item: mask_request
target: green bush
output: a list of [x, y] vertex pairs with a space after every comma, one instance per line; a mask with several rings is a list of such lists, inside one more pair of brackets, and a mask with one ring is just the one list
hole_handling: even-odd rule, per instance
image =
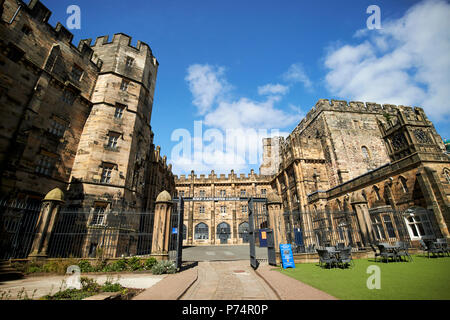
[[93, 272], [94, 271], [94, 267], [92, 267], [89, 261], [86, 260], [82, 260], [78, 262], [78, 266], [80, 267], [80, 271], [83, 273], [89, 272]]
[[176, 273], [176, 269], [175, 265], [172, 261], [164, 260], [156, 263], [152, 268], [152, 273], [157, 275], [166, 273], [171, 274]]
[[97, 283], [94, 279], [85, 277], [80, 277], [80, 281], [82, 286], [82, 291], [93, 292], [97, 292], [99, 291], [101, 286]]
[[144, 269], [147, 270], [151, 270], [152, 268], [157, 262], [156, 258], [152, 257], [151, 257], [147, 259], [146, 259], [144, 263]]
[[124, 289], [126, 289], [119, 283], [113, 283], [108, 281], [104, 283], [104, 284], [101, 288], [102, 291], [105, 292], [116, 292], [121, 291]]
[[128, 262], [126, 258], [122, 258], [108, 265], [107, 264], [106, 270], [116, 272], [128, 270]]
[[131, 271], [142, 270], [143, 267], [141, 261], [138, 257], [133, 257], [129, 259], [127, 263], [129, 268]]

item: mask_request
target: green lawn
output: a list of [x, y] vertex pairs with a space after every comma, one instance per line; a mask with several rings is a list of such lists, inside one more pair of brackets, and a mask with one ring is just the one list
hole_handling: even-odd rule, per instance
[[[329, 269], [322, 268], [314, 263], [297, 264], [295, 269], [290, 268], [285, 270], [275, 269], [287, 275], [328, 293], [339, 299], [354, 300], [372, 300], [376, 299], [385, 300], [401, 300], [441, 299], [450, 300], [450, 257], [428, 258], [421, 255], [415, 255], [412, 262], [398, 262], [382, 263], [371, 258], [354, 260], [354, 267], [346, 269], [335, 268]], [[381, 289], [368, 289], [366, 283], [371, 274], [365, 272], [370, 265], [380, 266]]]

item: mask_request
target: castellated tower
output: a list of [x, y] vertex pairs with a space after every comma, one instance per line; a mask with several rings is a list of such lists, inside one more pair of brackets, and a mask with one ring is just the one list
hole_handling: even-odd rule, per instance
[[263, 138], [263, 156], [262, 163], [260, 167], [260, 175], [273, 175], [278, 172], [281, 160], [280, 151], [280, 145], [284, 142], [284, 138], [280, 136], [276, 137], [268, 138]]
[[92, 108], [83, 130], [72, 171], [71, 188], [78, 194], [83, 194], [83, 206], [94, 207], [112, 207], [132, 210], [145, 208], [146, 188], [145, 180], [148, 173], [152, 157], [153, 135], [150, 124], [158, 63], [151, 50], [147, 44], [138, 41], [136, 47], [131, 46], [131, 38], [124, 34], [115, 34], [112, 40], [108, 42], [108, 36], [98, 37], [93, 46], [90, 39], [83, 41], [93, 48], [95, 58], [99, 59], [103, 62], [91, 98]]

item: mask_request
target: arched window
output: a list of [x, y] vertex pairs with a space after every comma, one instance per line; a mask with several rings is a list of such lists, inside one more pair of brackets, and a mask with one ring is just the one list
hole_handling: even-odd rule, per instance
[[406, 181], [408, 181], [402, 176], [399, 177], [399, 182], [401, 186], [404, 193], [408, 193], [408, 189]]
[[195, 226], [195, 232], [194, 239], [209, 239], [209, 230], [208, 226], [204, 223], [200, 223]]
[[370, 158], [369, 152], [367, 147], [363, 146], [362, 145], [361, 150], [363, 155], [363, 159], [365, 160], [369, 160]]
[[249, 239], [249, 233], [248, 235], [249, 229], [249, 224], [246, 222], [244, 222], [240, 224], [238, 228], [239, 236], [243, 241], [243, 243], [248, 243]]
[[444, 176], [446, 179], [447, 183], [449, 183], [450, 185], [450, 170], [446, 168], [445, 170], [444, 168]]
[[373, 187], [373, 192], [375, 193], [376, 199], [376, 200], [380, 200], [381, 198], [379, 191], [379, 188], [376, 186]]

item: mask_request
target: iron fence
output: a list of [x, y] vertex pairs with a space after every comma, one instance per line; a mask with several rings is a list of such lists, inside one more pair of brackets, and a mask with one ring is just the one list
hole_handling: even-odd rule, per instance
[[[99, 212], [93, 209], [83, 210], [78, 210], [71, 208], [62, 208], [57, 215], [46, 253], [48, 257], [58, 257], [63, 258], [72, 257], [76, 258], [87, 257], [95, 257], [112, 258], [125, 256], [146, 255], [151, 254], [154, 217], [154, 212], [103, 211]], [[33, 241], [37, 232], [36, 226], [40, 210], [40, 203], [34, 203], [11, 201], [0, 201], [0, 226], [1, 230], [0, 251], [0, 259], [11, 259], [26, 258], [30, 253]]]
[[[370, 247], [370, 245], [381, 242], [393, 244], [398, 241], [402, 241], [410, 245], [412, 240], [408, 228], [405, 211], [396, 211], [391, 208], [382, 208], [384, 209], [370, 210], [369, 214], [370, 218], [363, 230], [361, 228], [361, 222], [354, 211], [317, 211], [313, 212], [299, 211], [283, 212], [284, 223], [287, 243], [291, 243], [294, 253], [315, 253], [317, 248], [333, 246], [341, 243], [352, 248], [353, 251], [363, 250]], [[434, 237], [438, 236], [439, 230], [430, 220], [430, 237]]]

